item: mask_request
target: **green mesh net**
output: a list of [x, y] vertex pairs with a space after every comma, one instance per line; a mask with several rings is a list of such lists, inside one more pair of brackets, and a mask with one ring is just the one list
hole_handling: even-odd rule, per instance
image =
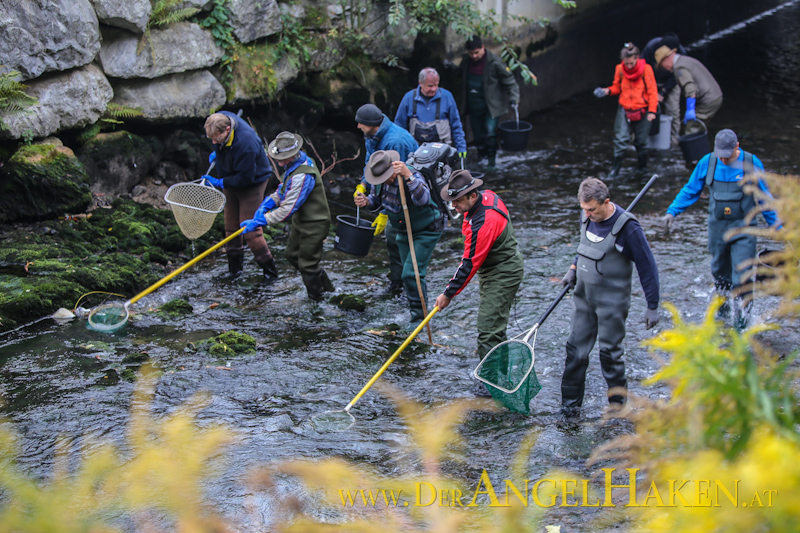
[[542, 388], [533, 369], [534, 355], [533, 348], [525, 342], [517, 340], [509, 340], [498, 345], [490, 351], [476, 370], [476, 376], [486, 383], [493, 398], [512, 411], [525, 414], [530, 414], [530, 402]]
[[113, 303], [104, 304], [93, 309], [88, 318], [88, 323], [91, 328], [98, 331], [113, 331], [119, 329], [127, 322], [129, 315], [126, 304], [122, 302], [111, 302]]

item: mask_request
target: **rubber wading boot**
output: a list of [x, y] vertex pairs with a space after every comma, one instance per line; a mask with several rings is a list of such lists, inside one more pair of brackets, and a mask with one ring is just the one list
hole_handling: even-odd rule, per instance
[[259, 263], [259, 265], [263, 270], [264, 279], [267, 281], [271, 281], [275, 280], [279, 277], [276, 264], [273, 257], [266, 260]]
[[637, 152], [638, 162], [638, 170], [643, 171], [647, 170], [647, 164], [648, 156], [646, 151], [640, 151], [642, 152]]
[[615, 156], [612, 162], [612, 166], [611, 170], [607, 176], [607, 179], [613, 179], [618, 177], [619, 175], [623, 159], [623, 156]]
[[323, 284], [321, 272], [315, 275], [302, 275], [304, 284], [306, 286], [308, 297], [315, 301], [322, 301], [325, 291]]
[[244, 250], [228, 251], [227, 253], [229, 273], [232, 278], [236, 278], [242, 273], [244, 262]]
[[329, 292], [335, 292], [335, 287], [324, 269], [321, 269], [321, 280], [324, 291]]
[[497, 155], [493, 154], [488, 156], [487, 161], [487, 165], [486, 169], [487, 173], [493, 173], [497, 171], [496, 162], [496, 156]]

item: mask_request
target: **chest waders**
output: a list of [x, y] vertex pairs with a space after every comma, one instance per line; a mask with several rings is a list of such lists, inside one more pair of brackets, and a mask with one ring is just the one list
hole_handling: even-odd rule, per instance
[[306, 165], [300, 165], [290, 175], [285, 177], [281, 187], [285, 188], [290, 178], [296, 175], [307, 174], [313, 175], [315, 179], [314, 187], [302, 206], [291, 216], [291, 229], [285, 252], [286, 259], [300, 272], [309, 297], [314, 300], [321, 300], [325, 291], [333, 292], [335, 289], [326, 272], [320, 266], [323, 248], [323, 242], [328, 235], [330, 222], [330, 214], [319, 169]]
[[438, 142], [453, 145], [450, 123], [448, 119], [441, 119], [441, 97], [435, 101], [436, 108], [434, 121], [422, 122], [417, 118], [417, 111], [418, 101], [414, 97], [412, 107], [412, 116], [409, 121], [409, 132], [417, 141], [420, 145], [427, 142]]
[[[617, 236], [627, 222], [636, 218], [624, 210], [610, 232], [602, 241], [596, 243], [589, 240], [587, 234], [589, 219], [583, 215], [581, 223], [581, 241], [578, 248], [577, 281], [573, 296], [573, 307], [570, 335], [566, 344], [566, 360], [562, 383], [562, 407], [579, 409], [583, 401], [588, 357], [597, 341], [599, 348], [599, 356], [602, 372], [609, 389], [616, 387], [627, 388], [622, 343], [626, 334], [625, 324], [630, 304], [633, 263], [616, 249]], [[609, 392], [609, 403], [624, 403], [624, 395]]]
[[[739, 182], [727, 182], [715, 180], [714, 176], [718, 159], [712, 155], [709, 159], [709, 163], [705, 183], [709, 189], [708, 245], [711, 256], [711, 268], [716, 290], [722, 292], [726, 291], [741, 284], [741, 277], [744, 271], [737, 268], [738, 264], [756, 256], [756, 237], [751, 235], [738, 235], [726, 241], [723, 235], [730, 229], [743, 226], [746, 214], [755, 207], [756, 203], [752, 194], [745, 194]], [[744, 155], [743, 168], [743, 177], [755, 171], [752, 154], [743, 151]], [[757, 223], [753, 219], [752, 226]]]

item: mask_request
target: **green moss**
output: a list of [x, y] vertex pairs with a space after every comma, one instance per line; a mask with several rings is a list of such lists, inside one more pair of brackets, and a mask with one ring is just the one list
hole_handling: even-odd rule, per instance
[[249, 335], [233, 331], [229, 331], [203, 342], [201, 347], [205, 349], [211, 354], [220, 357], [230, 357], [238, 355], [249, 354], [255, 353], [256, 344], [256, 340]]
[[336, 295], [330, 298], [329, 302], [343, 309], [348, 309], [363, 312], [366, 308], [366, 303], [362, 297], [351, 294], [343, 294], [341, 295]]
[[160, 307], [160, 312], [171, 318], [173, 318], [193, 313], [193, 306], [184, 300], [180, 299], [174, 299]]
[[141, 365], [150, 360], [150, 358], [148, 354], [140, 352], [132, 353], [125, 356], [122, 361], [122, 364], [131, 365]]

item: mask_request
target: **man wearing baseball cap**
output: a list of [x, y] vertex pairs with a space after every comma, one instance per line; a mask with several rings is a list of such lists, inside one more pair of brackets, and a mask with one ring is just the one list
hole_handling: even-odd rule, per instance
[[[708, 246], [712, 256], [711, 268], [716, 290], [725, 297], [730, 293], [736, 297], [734, 324], [739, 330], [747, 328], [752, 301], [751, 292], [751, 277], [741, 265], [743, 261], [756, 257], [756, 239], [755, 235], [739, 234], [726, 240], [724, 236], [729, 229], [745, 226], [745, 216], [759, 203], [752, 194], [746, 194], [741, 186], [743, 178], [764, 173], [764, 166], [758, 157], [741, 149], [736, 133], [730, 129], [723, 129], [716, 135], [714, 152], [701, 158], [691, 175], [687, 184], [683, 187], [667, 210], [667, 214], [663, 218], [664, 225], [669, 231], [674, 218], [698, 200], [704, 187], [709, 186]], [[762, 215], [770, 226], [781, 227], [775, 211], [763, 211]], [[719, 312], [723, 317], [730, 313], [730, 305], [727, 300]], [[757, 184], [761, 190], [769, 194], [767, 185], [760, 177]], [[748, 224], [756, 226], [755, 218]]]
[[[355, 120], [358, 128], [364, 135], [366, 152], [364, 161], [369, 162], [371, 155], [378, 150], [392, 150], [398, 152], [400, 161], [406, 161], [409, 155], [419, 148], [418, 143], [408, 131], [393, 122], [374, 104], [364, 104], [356, 111]], [[387, 225], [389, 212], [381, 212], [371, 226], [375, 228], [374, 235], [378, 235], [385, 230], [387, 250], [389, 259], [389, 290], [393, 292], [403, 291], [402, 266], [400, 259], [400, 253], [397, 247], [395, 231], [391, 225]], [[367, 182], [362, 174], [362, 180], [357, 186], [353, 196], [367, 193]]]
[[[506, 340], [506, 330], [511, 307], [524, 274], [524, 266], [507, 208], [497, 194], [490, 190], [479, 190], [484, 181], [473, 177], [468, 170], [457, 170], [452, 173], [447, 187], [441, 190], [442, 199], [451, 203], [455, 209], [463, 215], [462, 231], [465, 240], [464, 251], [460, 264], [443, 293], [437, 297], [436, 304], [440, 310], [444, 310], [453, 298], [462, 291], [477, 273], [480, 285], [480, 300], [477, 318], [477, 355], [482, 360], [494, 346]], [[481, 386], [479, 394], [488, 396], [488, 392]]]
[[399, 186], [403, 187], [411, 228], [414, 254], [419, 272], [423, 298], [427, 299], [426, 273], [433, 251], [441, 236], [444, 229], [444, 217], [433, 199], [427, 182], [422, 175], [409, 169], [394, 150], [380, 150], [373, 153], [368, 162], [365, 172], [366, 181], [370, 184], [369, 195], [357, 192], [354, 202], [358, 207], [376, 210], [380, 209], [387, 214], [389, 223], [393, 229], [402, 267], [402, 281], [409, 304], [411, 315], [411, 325], [415, 326], [425, 318], [425, 314], [416, 281], [416, 277], [403, 206]]

